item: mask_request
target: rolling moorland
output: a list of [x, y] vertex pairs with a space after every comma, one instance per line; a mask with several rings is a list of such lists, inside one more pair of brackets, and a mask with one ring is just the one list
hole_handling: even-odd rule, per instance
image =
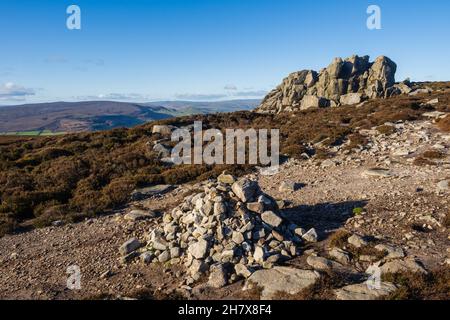
[[[192, 115], [159, 120], [132, 127], [99, 132], [84, 132], [51, 137], [0, 137], [0, 245], [5, 249], [0, 254], [4, 271], [0, 276], [3, 289], [0, 298], [67, 299], [219, 299], [223, 298], [254, 299], [449, 299], [449, 229], [450, 224], [449, 183], [450, 82], [393, 83], [394, 63], [384, 58], [371, 63], [352, 56], [352, 60], [336, 61], [319, 74], [312, 71], [299, 72], [291, 75], [263, 101], [256, 111]], [[202, 121], [205, 128], [279, 128], [283, 162], [279, 174], [271, 177], [261, 175], [254, 166], [171, 165], [165, 156], [170, 148], [170, 128], [190, 126], [195, 121]], [[83, 291], [65, 290], [65, 268], [74, 262], [83, 269]], [[371, 267], [381, 269], [380, 288], [369, 290], [364, 282]], [[338, 85], [352, 83], [350, 93], [336, 94], [327, 83], [337, 79]], [[376, 73], [378, 62], [382, 71], [376, 80], [370, 76]], [[377, 92], [370, 91], [371, 81], [376, 84]], [[351, 62], [353, 71], [346, 69]]]
[[205, 114], [219, 112], [228, 112], [240, 110], [252, 110], [259, 104], [260, 100], [254, 99], [247, 100], [237, 100], [214, 102], [164, 101], [138, 104], [134, 103], [103, 101], [69, 102], [63, 102], [32, 104], [16, 106], [6, 106], [0, 107], [0, 134], [9, 135], [35, 136], [39, 135], [46, 136], [65, 133], [108, 130], [120, 127], [131, 127], [151, 121], [192, 114]]

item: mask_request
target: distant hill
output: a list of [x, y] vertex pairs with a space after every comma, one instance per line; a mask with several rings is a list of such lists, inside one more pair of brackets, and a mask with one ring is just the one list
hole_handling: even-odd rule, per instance
[[169, 118], [179, 116], [197, 114], [204, 114], [220, 112], [228, 112], [254, 109], [261, 101], [260, 100], [242, 100], [211, 102], [165, 101], [146, 103], [134, 103], [103, 101], [71, 102], [59, 102], [0, 107], [0, 134], [19, 132], [49, 131], [54, 132], [76, 132], [106, 130], [121, 127], [132, 127], [149, 121]]

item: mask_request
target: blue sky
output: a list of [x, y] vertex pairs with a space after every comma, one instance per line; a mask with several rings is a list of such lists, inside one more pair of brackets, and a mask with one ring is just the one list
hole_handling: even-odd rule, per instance
[[[312, 1], [290, 0], [102, 0], [1, 0], [0, 8], [0, 104], [6, 104], [64, 100], [68, 101], [96, 99], [138, 101], [167, 99], [208, 100], [260, 97], [279, 83], [290, 72], [303, 69], [321, 69], [337, 56], [345, 57], [353, 54], [370, 55], [372, 59], [379, 55], [387, 55], [398, 63], [397, 81], [409, 77], [413, 80], [450, 80], [450, 65], [449, 60], [450, 2], [446, 0], [427, 1], [387, 0], [330, 0]], [[81, 7], [82, 30], [68, 30], [66, 26], [66, 9], [71, 3]], [[368, 30], [366, 26], [367, 8], [371, 4], [380, 5], [382, 12], [382, 30]]]

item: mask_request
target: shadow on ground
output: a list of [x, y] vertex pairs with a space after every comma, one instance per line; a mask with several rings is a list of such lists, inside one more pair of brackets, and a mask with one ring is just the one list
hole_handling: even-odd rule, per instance
[[302, 205], [282, 210], [282, 213], [285, 218], [290, 220], [294, 223], [306, 229], [315, 228], [320, 238], [322, 239], [332, 230], [338, 229], [344, 225], [347, 220], [353, 216], [353, 209], [358, 208], [362, 208], [367, 205], [367, 201], [350, 201], [335, 203], [322, 203], [314, 205]]

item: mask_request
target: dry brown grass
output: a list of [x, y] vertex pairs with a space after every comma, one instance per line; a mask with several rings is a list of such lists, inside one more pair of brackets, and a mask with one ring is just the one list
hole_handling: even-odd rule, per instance
[[394, 126], [388, 125], [383, 125], [376, 128], [376, 130], [381, 134], [386, 135], [390, 135], [396, 132], [396, 130]]
[[237, 294], [233, 296], [233, 299], [240, 300], [249, 300], [256, 301], [261, 299], [262, 292], [263, 290], [262, 288], [255, 285], [253, 285], [248, 289], [244, 291], [240, 290]]
[[444, 218], [444, 225], [448, 228], [450, 228], [450, 211], [449, 211]]
[[383, 299], [390, 300], [450, 300], [450, 268], [444, 266], [426, 274], [418, 273], [409, 273], [387, 274], [382, 276], [383, 280], [396, 284], [399, 288], [395, 291]]
[[439, 129], [445, 132], [450, 132], [450, 115], [447, 115], [446, 117], [438, 121], [437, 126], [438, 124]]
[[387, 252], [384, 252], [376, 250], [372, 245], [368, 245], [370, 246], [365, 246], [360, 248], [356, 248], [352, 246], [348, 246], [348, 251], [352, 256], [353, 258], [358, 259], [362, 256], [370, 256], [374, 257], [374, 260], [377, 261], [383, 259], [387, 254]]
[[425, 151], [421, 156], [424, 158], [431, 159], [441, 159], [446, 157], [447, 156], [443, 153], [439, 151], [435, 150], [427, 150], [429, 151]]
[[419, 166], [432, 165], [436, 165], [439, 163], [434, 160], [438, 160], [446, 157], [447, 156], [443, 153], [439, 151], [435, 150], [428, 150], [423, 153], [415, 158], [413, 164]]
[[341, 229], [332, 234], [329, 238], [329, 242], [328, 246], [331, 248], [337, 247], [338, 248], [343, 248], [347, 243], [348, 238], [351, 236], [351, 233], [346, 230]]
[[345, 149], [350, 150], [363, 146], [365, 146], [368, 142], [368, 138], [364, 136], [359, 133], [354, 133], [348, 136], [349, 143], [345, 148]]

